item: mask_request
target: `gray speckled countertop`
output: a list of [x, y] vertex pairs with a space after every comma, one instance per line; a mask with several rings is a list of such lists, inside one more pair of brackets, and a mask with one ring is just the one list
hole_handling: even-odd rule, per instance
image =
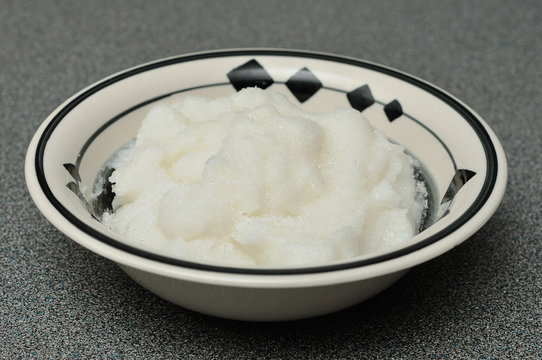
[[[285, 359], [300, 358], [467, 359], [542, 358], [542, 139], [542, 3], [538, 1], [278, 1], [28, 1], [0, 0], [0, 359], [27, 358], [236, 358]], [[88, 84], [125, 68], [166, 56], [204, 50], [240, 47], [281, 47], [323, 51], [357, 57], [395, 67], [432, 82], [464, 100], [486, 120], [500, 138], [509, 160], [509, 186], [500, 209], [480, 231], [460, 246], [438, 258], [413, 269], [393, 287], [363, 304], [325, 317], [289, 323], [261, 324], [235, 322], [208, 317], [171, 305], [138, 286], [115, 265], [68, 240], [42, 217], [26, 192], [23, 174], [24, 155], [32, 134], [47, 115], [65, 99]]]

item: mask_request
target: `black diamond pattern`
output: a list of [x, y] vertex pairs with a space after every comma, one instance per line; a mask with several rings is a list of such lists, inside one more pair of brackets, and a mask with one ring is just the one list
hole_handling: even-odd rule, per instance
[[384, 111], [389, 121], [392, 122], [403, 114], [403, 112], [402, 108], [400, 104], [397, 100], [393, 100], [393, 101], [384, 106]]
[[65, 186], [69, 189], [78, 197], [89, 212], [94, 218], [99, 219], [92, 210], [87, 201], [85, 197], [82, 193], [81, 191], [78, 183], [72, 181]]
[[304, 67], [291, 77], [286, 83], [286, 85], [288, 88], [297, 99], [301, 103], [305, 102], [315, 94], [323, 85], [319, 80], [308, 68]]
[[252, 59], [246, 63], [230, 71], [227, 75], [231, 83], [237, 91], [247, 87], [258, 87], [262, 89], [265, 89], [273, 84], [273, 80], [266, 70], [254, 59]]
[[353, 108], [361, 112], [370, 106], [374, 104], [375, 100], [368, 85], [364, 85], [357, 88], [348, 93], [347, 92], [347, 96], [348, 100]]
[[82, 199], [85, 199], [80, 191], [79, 187], [76, 183], [72, 181], [73, 182], [69, 182], [66, 186], [74, 193], [79, 197]]
[[81, 179], [75, 164], [67, 163], [62, 165], [70, 174], [74, 180], [65, 185], [69, 189], [77, 196], [78, 196], [89, 212], [94, 218], [99, 219], [105, 211], [112, 211], [112, 202], [116, 194], [112, 190], [112, 183], [107, 179], [113, 174], [114, 169], [108, 167], [100, 174], [105, 179], [102, 191], [90, 205], [89, 203], [81, 191], [80, 186]]
[[441, 200], [441, 205], [452, 200], [463, 185], [469, 181], [477, 173], [470, 170], [464, 169], [457, 169], [455, 174], [451, 181], [442, 201]]
[[81, 182], [81, 179], [77, 168], [74, 164], [68, 163], [63, 164], [63, 166], [67, 171], [68, 171], [72, 178], [78, 182]]

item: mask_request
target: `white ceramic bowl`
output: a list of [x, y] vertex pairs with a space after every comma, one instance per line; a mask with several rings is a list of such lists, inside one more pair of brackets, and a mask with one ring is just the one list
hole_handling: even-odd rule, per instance
[[[468, 238], [485, 223], [498, 207], [506, 187], [507, 170], [504, 152], [495, 135], [485, 122], [462, 102], [437, 87], [405, 73], [369, 62], [321, 53], [281, 50], [246, 49], [199, 53], [163, 59], [126, 70], [98, 82], [77, 93], [55, 110], [40, 126], [30, 144], [26, 159], [25, 172], [28, 189], [37, 206], [49, 221], [67, 236], [90, 250], [115, 262], [138, 283], [165, 299], [193, 310], [226, 318], [259, 321], [290, 320], [320, 315], [348, 307], [369, 298], [392, 284], [410, 268], [442, 254]], [[110, 231], [92, 216], [94, 211], [86, 196], [106, 160], [122, 145], [134, 137], [144, 114], [152, 103], [173, 93], [187, 93], [212, 97], [226, 95], [247, 86], [268, 87], [284, 93], [310, 111], [323, 111], [339, 106], [351, 106], [364, 113], [370, 122], [394, 141], [402, 144], [425, 165], [427, 179], [432, 186], [433, 205], [432, 225], [407, 242], [384, 252], [369, 254], [348, 260], [320, 266], [279, 269], [225, 267], [176, 259], [152, 249], [134, 245]]]

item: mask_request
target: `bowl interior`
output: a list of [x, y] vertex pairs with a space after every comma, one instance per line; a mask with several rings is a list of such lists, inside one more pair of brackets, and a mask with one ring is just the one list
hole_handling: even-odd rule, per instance
[[[103, 166], [111, 155], [135, 136], [142, 120], [153, 103], [170, 95], [180, 93], [210, 97], [225, 96], [247, 86], [256, 86], [282, 92], [308, 111], [321, 112], [340, 106], [349, 106], [361, 111], [370, 122], [393, 141], [401, 144], [422, 163], [421, 173], [431, 188], [432, 210], [428, 221], [431, 225], [409, 241], [383, 253], [365, 255], [345, 263], [376, 261], [383, 256], [408, 251], [438, 240], [457, 229], [484, 204], [495, 176], [495, 157], [490, 139], [481, 122], [475, 115], [450, 96], [422, 81], [396, 71], [360, 61], [314, 54], [272, 51], [234, 51], [173, 58], [144, 65], [113, 76], [80, 92], [51, 115], [38, 144], [36, 155], [36, 167], [41, 186], [49, 199], [61, 214], [84, 231], [109, 244], [148, 257], [155, 257], [165, 262], [179, 263], [179, 259], [170, 259], [158, 250], [131, 244], [101, 224], [96, 218], [112, 198], [106, 186], [98, 205], [90, 200], [97, 177], [103, 176]], [[181, 260], [180, 265], [192, 265]]]

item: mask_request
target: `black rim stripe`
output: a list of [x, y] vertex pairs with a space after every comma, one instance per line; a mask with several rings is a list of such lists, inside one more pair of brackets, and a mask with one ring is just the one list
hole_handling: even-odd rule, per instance
[[[357, 60], [330, 55], [298, 51], [278, 50], [231, 50], [182, 56], [156, 62], [129, 70], [99, 83], [75, 98], [57, 113], [47, 126], [38, 142], [35, 163], [37, 178], [43, 192], [54, 207], [70, 222], [87, 234], [109, 245], [141, 257], [165, 263], [194, 269], [210, 271], [243, 274], [262, 274], [273, 275], [304, 274], [343, 270], [373, 264], [403, 256], [434, 243], [452, 233], [464, 224], [480, 210], [491, 194], [496, 181], [497, 171], [497, 158], [495, 149], [485, 128], [473, 114], [461, 104], [442, 91], [424, 82], [405, 74], [377, 65]], [[366, 259], [339, 264], [293, 269], [261, 269], [239, 268], [204, 264], [169, 258], [132, 247], [106, 236], [83, 223], [72, 214], [55, 198], [46, 182], [43, 165], [43, 160], [46, 144], [55, 128], [71, 110], [91, 95], [112, 84], [134, 75], [154, 69], [170, 65], [202, 59], [235, 56], [258, 56], [256, 55], [296, 57], [309, 58], [341, 63], [364, 68], [385, 74], [399, 79], [421, 88], [442, 100], [462, 116], [472, 127], [478, 136], [485, 152], [486, 158], [487, 171], [482, 190], [469, 209], [455, 221], [440, 232], [407, 247], [388, 253]]]

